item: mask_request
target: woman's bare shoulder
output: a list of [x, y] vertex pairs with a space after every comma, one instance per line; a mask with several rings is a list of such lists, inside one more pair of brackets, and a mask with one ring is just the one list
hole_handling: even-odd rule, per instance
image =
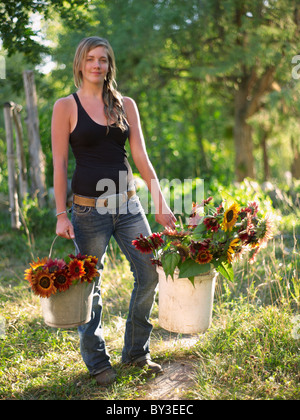
[[73, 95], [68, 95], [70, 96], [59, 98], [54, 104], [54, 109], [61, 112], [71, 112], [75, 104], [74, 98]]
[[123, 97], [123, 101], [125, 112], [129, 120], [132, 119], [139, 119], [139, 113], [138, 108], [136, 103], [132, 98], [128, 97]]
[[128, 97], [124, 96], [126, 97], [123, 97], [123, 102], [125, 107], [132, 108], [138, 107], [137, 106], [135, 102], [132, 98]]

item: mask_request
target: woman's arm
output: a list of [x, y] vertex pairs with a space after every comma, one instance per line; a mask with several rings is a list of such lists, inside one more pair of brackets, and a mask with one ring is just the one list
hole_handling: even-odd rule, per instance
[[146, 183], [149, 190], [150, 190], [154, 203], [156, 211], [156, 221], [165, 227], [173, 229], [175, 228], [175, 224], [176, 218], [168, 206], [163, 196], [156, 173], [150, 161], [147, 153], [144, 139], [141, 127], [138, 109], [135, 103], [131, 98], [125, 97], [124, 100], [124, 105], [127, 117], [130, 127], [130, 143], [131, 153], [135, 164], [142, 177]]
[[72, 224], [68, 218], [67, 214], [62, 212], [66, 212], [67, 186], [68, 149], [69, 145], [70, 121], [70, 115], [71, 103], [69, 98], [62, 98], [55, 103], [53, 110], [51, 131], [54, 174], [54, 190], [56, 205], [56, 212], [57, 214], [62, 213], [57, 216], [56, 234], [69, 239], [75, 237]]

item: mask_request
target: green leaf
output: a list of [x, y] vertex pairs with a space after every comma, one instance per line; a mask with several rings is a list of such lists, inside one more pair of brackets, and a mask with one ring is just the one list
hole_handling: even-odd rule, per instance
[[192, 234], [193, 239], [197, 237], [201, 237], [204, 235], [202, 234], [206, 232], [206, 230], [207, 230], [205, 225], [204, 225], [202, 221], [201, 223], [197, 225], [197, 226], [194, 230]]
[[228, 261], [224, 260], [218, 261], [213, 261], [214, 266], [217, 271], [227, 279], [227, 280], [232, 281], [234, 280], [234, 274], [232, 264], [229, 264]]
[[196, 276], [200, 274], [206, 273], [210, 271], [210, 264], [199, 264], [194, 261], [190, 259], [186, 259], [180, 266], [180, 271], [179, 278], [191, 278]]
[[173, 278], [174, 272], [176, 268], [179, 264], [181, 260], [181, 258], [179, 254], [170, 252], [165, 254], [164, 254], [161, 259], [161, 260], [166, 277], [169, 275]]

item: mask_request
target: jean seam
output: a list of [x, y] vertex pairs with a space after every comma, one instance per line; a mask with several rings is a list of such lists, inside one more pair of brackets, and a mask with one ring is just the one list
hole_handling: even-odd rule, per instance
[[[136, 265], [132, 259], [132, 258], [129, 252], [128, 251], [126, 244], [125, 245], [121, 238], [116, 232], [115, 234], [119, 240], [122, 244], [126, 251], [131, 263], [134, 267], [136, 272], [137, 290], [137, 291], [134, 302], [132, 308], [132, 317], [133, 315], [134, 309], [136, 302], [140, 285], [139, 277], [138, 272]], [[132, 321], [132, 331], [131, 350], [133, 347], [135, 332], [134, 324]]]

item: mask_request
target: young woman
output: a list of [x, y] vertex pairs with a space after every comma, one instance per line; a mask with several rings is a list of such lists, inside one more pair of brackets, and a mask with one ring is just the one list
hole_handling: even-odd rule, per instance
[[[82, 40], [78, 46], [74, 59], [73, 71], [75, 84], [78, 89], [77, 93], [58, 100], [54, 105], [52, 121], [52, 143], [54, 174], [54, 185], [57, 215], [56, 233], [65, 238], [75, 238], [81, 253], [97, 256], [100, 275], [103, 270], [104, 259], [109, 240], [113, 235], [130, 263], [134, 278], [134, 286], [130, 302], [121, 362], [149, 368], [154, 373], [162, 372], [161, 367], [150, 359], [149, 343], [152, 326], [149, 321], [157, 284], [157, 274], [150, 260], [151, 255], [138, 253], [132, 245], [132, 241], [141, 234], [146, 235], [151, 234], [146, 217], [134, 189], [131, 169], [125, 151], [125, 142], [129, 139], [131, 154], [137, 168], [149, 188], [155, 205], [156, 221], [167, 228], [174, 228], [176, 219], [162, 195], [157, 177], [148, 157], [142, 132], [137, 106], [131, 98], [122, 96], [116, 89], [115, 76], [116, 72], [114, 54], [107, 40], [97, 37], [89, 37]], [[102, 304], [100, 287], [101, 275], [95, 287], [91, 322], [79, 327], [81, 355], [88, 369], [100, 385], [110, 384], [114, 380], [116, 375], [110, 364], [109, 354], [106, 350], [101, 325]], [[66, 207], [68, 152], [69, 142], [76, 160], [76, 167], [72, 181], [73, 196], [72, 221], [68, 219]]]

